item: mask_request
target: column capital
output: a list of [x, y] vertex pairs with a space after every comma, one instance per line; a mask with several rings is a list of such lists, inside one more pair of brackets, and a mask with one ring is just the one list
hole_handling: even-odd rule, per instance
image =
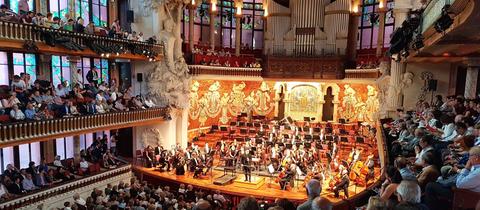
[[469, 67], [479, 67], [480, 69], [480, 58], [478, 57], [467, 57], [463, 59], [463, 63]]

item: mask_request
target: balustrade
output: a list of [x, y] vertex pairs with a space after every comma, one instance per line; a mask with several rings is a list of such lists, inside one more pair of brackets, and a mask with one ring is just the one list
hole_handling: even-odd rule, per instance
[[229, 67], [214, 66], [194, 65], [189, 65], [190, 74], [194, 75], [195, 76], [208, 74], [209, 75], [213, 75], [234, 76], [255, 77], [261, 77], [262, 73], [262, 68], [251, 68]]
[[110, 170], [91, 176], [76, 180], [56, 186], [47, 189], [22, 196], [5, 202], [0, 205], [0, 209], [11, 210], [27, 206], [33, 204], [41, 202], [47, 199], [59, 199], [64, 193], [68, 193], [87, 186], [93, 184], [109, 179], [126, 174], [131, 172], [131, 164], [127, 164], [118, 168]]
[[123, 112], [110, 113], [84, 116], [38, 121], [33, 122], [31, 121], [20, 122], [0, 125], [0, 144], [15, 141], [37, 138], [44, 138], [52, 135], [65, 134], [76, 132], [87, 131], [92, 129], [107, 128], [110, 126], [120, 126], [125, 123], [129, 123], [155, 119], [163, 119], [166, 112], [166, 108], [152, 108], [152, 109]]
[[375, 79], [379, 77], [381, 75], [378, 69], [349, 69], [345, 70], [345, 78], [352, 79]]

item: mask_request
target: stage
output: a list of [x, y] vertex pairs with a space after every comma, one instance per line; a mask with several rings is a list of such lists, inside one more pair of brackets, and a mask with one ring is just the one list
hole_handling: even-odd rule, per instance
[[[224, 171], [215, 170], [200, 178], [193, 178], [193, 173], [186, 172], [186, 175], [175, 175], [174, 171], [166, 172], [161, 172], [153, 168], [149, 168], [138, 166], [133, 166], [134, 171], [139, 174], [141, 179], [146, 179], [150, 181], [155, 180], [162, 182], [175, 183], [177, 187], [181, 183], [188, 185], [193, 185], [197, 190], [198, 188], [209, 191], [214, 191], [218, 190], [225, 194], [239, 197], [252, 196], [258, 199], [270, 200], [274, 200], [278, 198], [287, 198], [297, 203], [302, 202], [307, 199], [306, 189], [303, 186], [303, 181], [295, 181], [295, 187], [287, 191], [281, 190], [279, 184], [274, 182], [275, 176], [271, 181], [269, 177], [256, 175], [252, 175], [252, 183], [248, 184], [243, 181], [244, 177], [243, 173], [236, 172], [237, 179], [229, 184], [223, 186], [213, 184], [214, 180], [224, 175]], [[341, 193], [339, 198], [335, 198], [333, 192], [328, 190], [326, 184], [323, 187], [321, 195], [335, 203], [344, 200], [343, 192]], [[365, 187], [351, 185], [349, 188], [350, 197], [354, 197], [357, 194], [365, 190]], [[378, 176], [375, 177], [375, 183], [378, 179]], [[257, 181], [253, 181], [253, 179], [257, 179]]]

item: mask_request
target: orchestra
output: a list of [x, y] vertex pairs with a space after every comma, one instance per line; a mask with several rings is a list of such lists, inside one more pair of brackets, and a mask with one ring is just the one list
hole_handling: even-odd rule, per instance
[[[152, 167], [161, 171], [174, 169], [176, 175], [185, 175], [185, 166], [192, 173], [194, 178], [200, 178], [208, 175], [209, 171], [216, 167], [233, 169], [238, 168], [242, 171], [245, 177], [245, 182], [252, 182], [252, 170], [258, 173], [265, 171], [272, 175], [277, 176], [275, 180], [283, 190], [291, 189], [294, 185], [296, 180], [302, 177], [304, 183], [313, 178], [323, 182], [327, 182], [335, 196], [339, 196], [339, 192], [343, 191], [345, 196], [349, 197], [348, 190], [350, 183], [365, 187], [375, 179], [374, 171], [375, 161], [373, 151], [375, 147], [374, 134], [362, 135], [362, 142], [351, 142], [351, 134], [341, 135], [346, 132], [328, 125], [322, 128], [304, 128], [303, 136], [300, 132], [301, 127], [294, 124], [282, 125], [277, 123], [268, 126], [270, 133], [266, 132], [266, 126], [262, 125], [261, 130], [255, 137], [244, 138], [241, 142], [236, 139], [230, 140], [220, 139], [213, 148], [206, 142], [202, 149], [194, 143], [190, 143], [185, 149], [177, 145], [171, 150], [166, 150], [160, 145], [153, 148], [149, 144], [144, 151], [144, 157], [146, 161], [146, 167]], [[216, 165], [214, 168], [214, 160], [218, 160]]]

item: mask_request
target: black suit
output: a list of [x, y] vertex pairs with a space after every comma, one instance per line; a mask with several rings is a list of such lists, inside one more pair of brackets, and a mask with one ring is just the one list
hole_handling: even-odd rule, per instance
[[22, 194], [23, 190], [23, 188], [21, 184], [13, 183], [11, 184], [7, 187], [7, 189], [10, 193], [19, 195]]
[[286, 190], [287, 184], [291, 183], [292, 179], [293, 177], [294, 179], [294, 171], [290, 169], [289, 169], [285, 171], [285, 175], [280, 181], [280, 186], [282, 190]]
[[336, 186], [335, 184], [334, 194], [335, 192], [335, 197], [339, 197], [339, 191], [342, 190], [343, 190], [345, 195], [348, 199], [349, 196], [348, 191], [349, 183], [349, 179], [347, 175], [343, 176], [340, 182]]

